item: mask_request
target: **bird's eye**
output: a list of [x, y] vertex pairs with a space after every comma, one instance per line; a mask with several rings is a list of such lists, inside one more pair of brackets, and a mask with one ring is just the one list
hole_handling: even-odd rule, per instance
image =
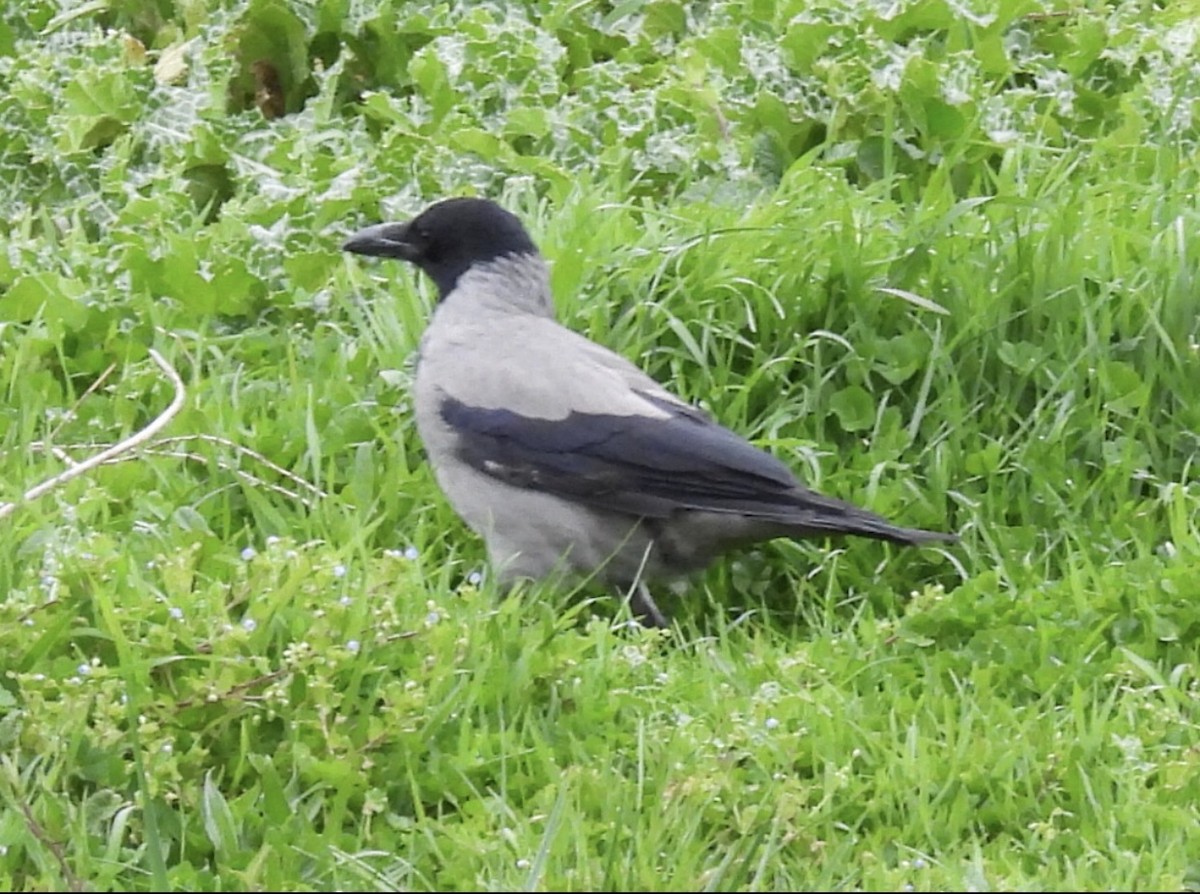
[[434, 260], [440, 255], [442, 248], [432, 231], [427, 225], [422, 224], [414, 227], [411, 241], [424, 258], [430, 261]]

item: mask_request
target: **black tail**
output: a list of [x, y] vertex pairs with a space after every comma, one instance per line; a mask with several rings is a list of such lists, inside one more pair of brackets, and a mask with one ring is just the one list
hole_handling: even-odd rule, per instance
[[796, 513], [788, 519], [790, 536], [797, 538], [809, 538], [831, 535], [855, 535], [910, 546], [921, 546], [939, 543], [955, 543], [960, 540], [958, 534], [897, 526], [878, 515], [841, 500], [807, 492], [802, 497]]

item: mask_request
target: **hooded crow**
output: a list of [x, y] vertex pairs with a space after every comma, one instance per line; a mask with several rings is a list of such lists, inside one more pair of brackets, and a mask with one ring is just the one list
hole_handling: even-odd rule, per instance
[[546, 264], [518, 218], [488, 199], [454, 198], [435, 203], [409, 222], [375, 225], [356, 232], [342, 246], [349, 253], [403, 259], [422, 269], [436, 285], [440, 299], [421, 341], [415, 381], [416, 423], [437, 480], [455, 510], [486, 543], [489, 559], [502, 584], [566, 571], [629, 589], [632, 609], [645, 624], [666, 625], [643, 581], [701, 570], [726, 550], [773, 538], [812, 538], [851, 534], [909, 545], [954, 542], [956, 535], [897, 526], [868, 511], [806, 489], [784, 464], [675, 396], [622, 357], [557, 323]]

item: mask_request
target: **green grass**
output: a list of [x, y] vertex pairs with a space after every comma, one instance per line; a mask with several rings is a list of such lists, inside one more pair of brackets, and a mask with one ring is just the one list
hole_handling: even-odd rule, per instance
[[[36, 2], [0, 14], [0, 505], [148, 424], [174, 396], [151, 347], [180, 371], [187, 400], [160, 438], [0, 516], [0, 889], [585, 889], [1175, 890], [1199, 888], [1200, 672], [1200, 327], [1195, 4], [1000, 2], [982, 14], [932, 1], [878, 9], [829, 2], [484, 4], [465, 11], [369, 1]], [[812, 485], [911, 525], [961, 531], [960, 546], [909, 552], [870, 542], [764, 544], [659, 597], [679, 623], [667, 634], [631, 629], [620, 603], [604, 593], [529, 587], [502, 601], [486, 575], [483, 550], [436, 491], [413, 426], [408, 384], [433, 291], [408, 269], [343, 257], [338, 244], [350, 229], [464, 192], [493, 196], [521, 215], [549, 259], [562, 320], [624, 354], [790, 464]]]

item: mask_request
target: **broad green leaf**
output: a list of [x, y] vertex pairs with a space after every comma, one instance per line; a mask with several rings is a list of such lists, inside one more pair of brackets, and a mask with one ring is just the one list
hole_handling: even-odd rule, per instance
[[53, 272], [42, 272], [21, 276], [0, 298], [0, 321], [28, 322], [38, 318], [58, 332], [77, 330], [83, 325], [87, 317], [87, 308], [83, 300], [84, 290], [80, 283]]
[[829, 402], [830, 409], [837, 418], [839, 423], [844, 430], [854, 432], [867, 430], [874, 424], [876, 407], [870, 393], [860, 386], [852, 385], [833, 394]]

